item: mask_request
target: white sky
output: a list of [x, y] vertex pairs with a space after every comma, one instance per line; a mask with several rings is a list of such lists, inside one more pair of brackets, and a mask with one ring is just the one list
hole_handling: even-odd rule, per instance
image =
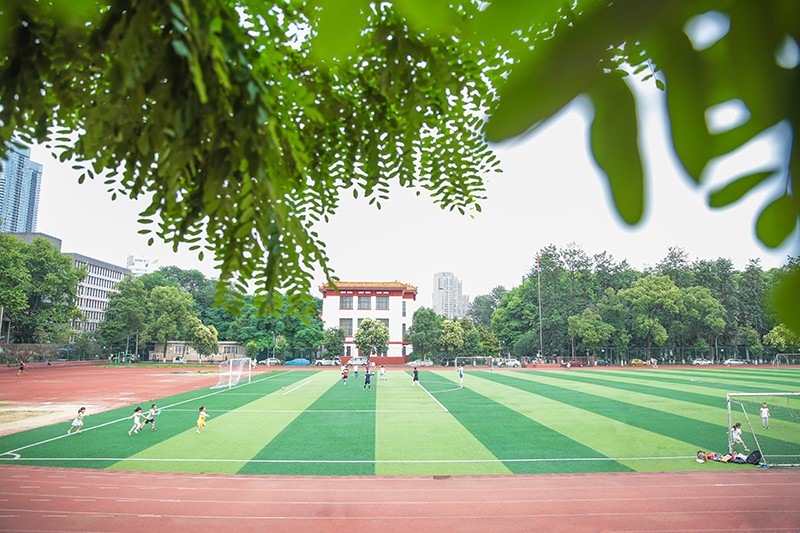
[[[488, 178], [483, 211], [472, 218], [438, 208], [424, 195], [395, 187], [381, 211], [345, 192], [337, 216], [317, 228], [336, 274], [344, 281], [400, 281], [420, 287], [419, 304], [430, 307], [433, 274], [449, 270], [462, 280], [464, 292], [474, 298], [501, 284], [509, 289], [517, 285], [535, 262], [536, 251], [551, 244], [560, 248], [575, 241], [590, 255], [606, 251], [618, 261], [625, 259], [638, 270], [664, 259], [670, 246], [682, 246], [692, 259], [730, 258], [737, 269], [743, 269], [750, 258], [760, 258], [764, 269], [780, 266], [788, 255], [797, 255], [797, 231], [790, 240], [793, 245], [770, 251], [756, 240], [754, 226], [759, 209], [778, 194], [776, 182], [767, 182], [733, 207], [712, 211], [704, 205], [708, 186], [696, 187], [671, 164], [658, 115], [660, 92], [643, 96], [653, 100], [643, 118], [644, 143], [653, 168], [649, 179], [646, 221], [632, 229], [623, 224], [611, 205], [606, 182], [587, 155], [590, 108], [585, 100], [576, 101], [531, 137], [498, 148], [504, 172]], [[57, 163], [43, 147], [34, 147], [32, 159], [44, 165], [37, 231], [61, 238], [63, 252], [75, 252], [124, 267], [129, 254], [160, 260], [160, 265], [175, 265], [185, 269], [198, 269], [209, 277], [218, 277], [211, 260], [200, 261], [185, 246], [177, 253], [162, 243], [147, 247], [147, 236], [138, 235], [137, 214], [147, 206], [122, 197], [112, 202], [101, 180], [80, 185], [70, 163]], [[767, 148], [730, 162], [729, 168], [741, 169], [770, 154]], [[725, 177], [720, 173], [708, 181], [718, 185]]]

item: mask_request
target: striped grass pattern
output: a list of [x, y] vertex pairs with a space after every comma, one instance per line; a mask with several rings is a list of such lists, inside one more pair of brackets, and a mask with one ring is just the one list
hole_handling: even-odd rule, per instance
[[[800, 370], [749, 367], [730, 369], [594, 369], [586, 371], [467, 371], [462, 387], [454, 370], [420, 371], [420, 387], [412, 387], [410, 371], [389, 371], [387, 382], [373, 378], [371, 391], [364, 390], [361, 376], [343, 385], [337, 372], [308, 370], [276, 371], [229, 390], [204, 389], [157, 400], [163, 411], [157, 422], [157, 431], [127, 436], [133, 407], [93, 415], [80, 435], [66, 436], [67, 423], [0, 437], [0, 463], [145, 471], [240, 474], [365, 476], [378, 475], [483, 475], [647, 471], [669, 471], [752, 468], [748, 466], [694, 462], [698, 450], [724, 453], [727, 449], [725, 392], [797, 391]], [[200, 435], [194, 430], [200, 404], [205, 406], [210, 417]]]

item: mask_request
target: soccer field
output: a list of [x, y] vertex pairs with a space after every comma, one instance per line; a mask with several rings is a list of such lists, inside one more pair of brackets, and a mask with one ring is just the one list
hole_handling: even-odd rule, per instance
[[[156, 432], [146, 429], [129, 437], [133, 407], [91, 415], [81, 434], [65, 436], [70, 424], [48, 426], [0, 438], [0, 463], [142, 471], [280, 475], [463, 475], [701, 470], [749, 468], [753, 466], [694, 461], [697, 451], [727, 452], [726, 392], [797, 392], [800, 369], [748, 368], [728, 369], [596, 369], [576, 371], [466, 371], [463, 387], [453, 369], [420, 371], [420, 387], [412, 387], [410, 371], [391, 370], [385, 382], [373, 375], [371, 392], [363, 390], [363, 372], [343, 386], [338, 372], [327, 370], [277, 370], [230, 389], [206, 389], [154, 400], [163, 412], [156, 420]], [[797, 443], [800, 425], [796, 419], [776, 421], [771, 430], [762, 430], [759, 418], [756, 434], [763, 447], [785, 439]], [[210, 417], [199, 435], [195, 424], [202, 404]], [[754, 449], [752, 433], [744, 435], [746, 445]], [[139, 405], [147, 412], [151, 402]]]

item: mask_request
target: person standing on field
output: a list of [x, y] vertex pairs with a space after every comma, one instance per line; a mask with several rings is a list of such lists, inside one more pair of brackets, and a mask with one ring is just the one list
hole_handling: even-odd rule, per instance
[[412, 382], [412, 386], [418, 385], [418, 380], [419, 382], [418, 375], [418, 371], [416, 367], [414, 367], [413, 372]]
[[210, 416], [205, 412], [205, 408], [206, 407], [202, 406], [199, 409], [199, 417], [197, 421], [197, 433], [200, 433], [200, 429], [206, 425], [206, 424], [205, 420]]
[[151, 430], [155, 432], [155, 418], [158, 414], [156, 404], [154, 403], [148, 413], [145, 417], [145, 420], [142, 426], [143, 427], [150, 423], [151, 423]]
[[80, 433], [83, 425], [83, 419], [85, 415], [85, 411], [86, 411], [85, 407], [81, 407], [78, 411], [76, 418], [73, 420], [72, 424], [67, 433], [67, 435], [70, 435], [72, 430], [76, 428], [76, 433]]
[[460, 383], [463, 384], [464, 371], [463, 366], [462, 364], [459, 368], [459, 371]]
[[731, 450], [735, 444], [741, 444], [746, 452], [750, 451], [747, 447], [743, 441], [742, 436], [741, 423], [737, 423], [730, 429], [732, 430], [728, 432], [731, 436], [731, 442], [732, 440]]
[[767, 403], [763, 403], [760, 409], [760, 415], [762, 419], [762, 429], [769, 429], [769, 419], [770, 415], [768, 407], [767, 408]]
[[366, 369], [365, 376], [364, 386], [363, 388], [371, 391], [371, 373], [369, 372], [369, 368]]

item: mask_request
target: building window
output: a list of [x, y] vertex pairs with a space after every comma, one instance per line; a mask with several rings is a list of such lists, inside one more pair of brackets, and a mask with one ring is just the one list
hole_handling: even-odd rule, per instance
[[389, 297], [387, 296], [377, 296], [376, 299], [376, 309], [379, 310], [388, 310], [389, 308]]
[[352, 310], [353, 308], [353, 297], [351, 296], [340, 296], [340, 309], [348, 309]]
[[406, 315], [406, 307], [407, 303], [408, 302], [404, 301], [402, 303], [402, 316], [405, 317]]
[[345, 336], [353, 336], [353, 318], [341, 318], [339, 322], [339, 327], [345, 332]]
[[361, 310], [370, 310], [371, 308], [371, 297], [369, 296], [359, 296], [358, 299], [358, 309]]
[[364, 319], [363, 318], [359, 318], [357, 321], [357, 328], [360, 328], [360, 326]]
[[389, 319], [378, 318], [377, 321], [383, 324], [388, 330], [389, 327]]
[[177, 355], [181, 355], [186, 353], [186, 346], [184, 345], [175, 345], [173, 349], [173, 353]]
[[223, 349], [223, 354], [238, 354], [238, 347], [236, 346], [224, 346]]

